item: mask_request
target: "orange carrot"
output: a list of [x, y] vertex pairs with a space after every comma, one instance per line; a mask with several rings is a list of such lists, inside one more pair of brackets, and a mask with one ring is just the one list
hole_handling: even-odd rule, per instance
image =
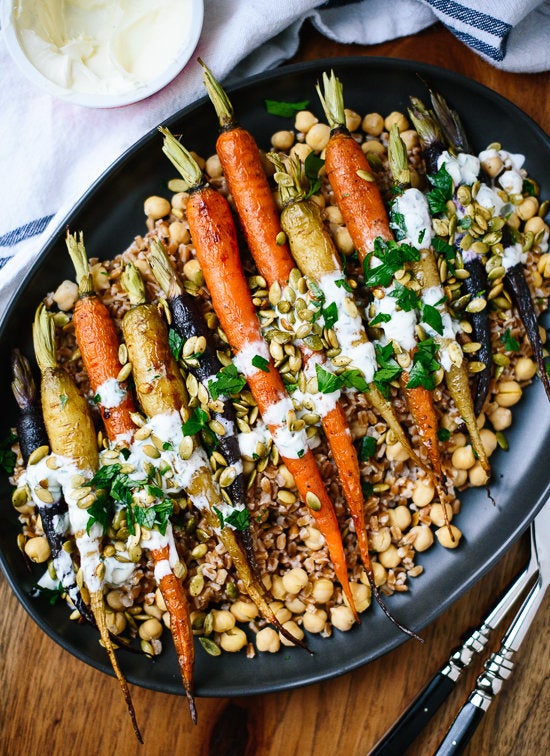
[[325, 538], [336, 575], [358, 620], [350, 587], [342, 539], [333, 505], [327, 493], [311, 450], [305, 445], [290, 456], [287, 444], [281, 443], [281, 433], [292, 435], [292, 428], [279, 413], [292, 405], [280, 376], [274, 365], [262, 335], [258, 318], [241, 264], [235, 228], [229, 205], [223, 196], [207, 184], [198, 166], [190, 154], [167, 129], [160, 128], [165, 138], [163, 150], [179, 171], [191, 189], [187, 209], [187, 217], [194, 245], [217, 316], [258, 406], [259, 410], [275, 440], [279, 440], [280, 454], [293, 477], [303, 501], [310, 507]]
[[[197, 724], [197, 714], [193, 694], [194, 643], [188, 602], [181, 582], [176, 576], [169, 566], [169, 545], [167, 544], [150, 552], [156, 567], [161, 573], [157, 581], [160, 590], [170, 617], [170, 627], [179, 665], [182, 675], [192, 721]], [[166, 570], [162, 570], [163, 564], [168, 566]]]
[[261, 274], [269, 284], [276, 280], [283, 286], [287, 282], [294, 265], [289, 249], [281, 230], [279, 215], [263, 165], [259, 149], [251, 133], [243, 128], [235, 121], [233, 108], [226, 94], [204, 63], [198, 59], [204, 69], [203, 81], [217, 113], [221, 131], [216, 143], [216, 150], [223, 168], [251, 254], [258, 264], [258, 260], [262, 260]]
[[[119, 358], [119, 341], [115, 325], [106, 306], [94, 291], [93, 280], [89, 270], [87, 257], [82, 235], [78, 238], [67, 233], [66, 244], [75, 268], [79, 294], [73, 313], [73, 323], [77, 342], [88, 378], [100, 410], [108, 438], [112, 441], [123, 440], [129, 444], [136, 427], [130, 415], [135, 409], [132, 395], [127, 389], [125, 381], [119, 381], [120, 372], [123, 368]], [[107, 391], [114, 396], [114, 400], [107, 399]]]

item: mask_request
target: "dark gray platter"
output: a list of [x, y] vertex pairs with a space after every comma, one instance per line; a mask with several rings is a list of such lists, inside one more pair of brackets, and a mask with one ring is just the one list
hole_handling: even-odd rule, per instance
[[[485, 87], [452, 72], [411, 61], [370, 58], [349, 58], [317, 61], [280, 68], [228, 88], [240, 122], [252, 131], [261, 147], [268, 148], [270, 135], [281, 128], [292, 128], [291, 121], [266, 114], [264, 98], [294, 101], [309, 99], [310, 108], [322, 116], [314, 86], [323, 72], [333, 68], [344, 83], [346, 105], [360, 113], [406, 111], [409, 95], [427, 97], [421, 77], [442, 93], [461, 115], [474, 148], [478, 151], [497, 140], [509, 151], [527, 154], [526, 168], [540, 183], [543, 197], [550, 197], [550, 140], [536, 124], [510, 102]], [[488, 571], [527, 527], [549, 493], [550, 408], [538, 379], [515, 408], [516, 418], [508, 433], [510, 452], [497, 451], [492, 459], [494, 472], [491, 490], [497, 505], [492, 505], [482, 488], [463, 494], [463, 509], [457, 522], [466, 537], [455, 552], [436, 546], [418, 558], [426, 573], [411, 582], [409, 593], [392, 596], [388, 605], [404, 624], [420, 632]], [[16, 345], [32, 356], [31, 324], [37, 304], [45, 293], [73, 274], [64, 243], [64, 227], [83, 231], [89, 253], [104, 259], [125, 249], [137, 234], [144, 232], [143, 200], [151, 194], [167, 194], [166, 183], [176, 174], [161, 151], [161, 136], [154, 130], [126, 152], [87, 192], [58, 229], [21, 282], [0, 326], [0, 389], [5, 409], [0, 438], [4, 438], [16, 415], [10, 389], [9, 352]], [[257, 694], [305, 685], [348, 672], [382, 655], [407, 640], [375, 606], [364, 615], [362, 625], [347, 633], [336, 631], [331, 639], [308, 638], [314, 657], [294, 648], [248, 660], [241, 654], [210, 658], [197, 643], [196, 691], [199, 696], [233, 696]], [[47, 634], [78, 658], [108, 673], [110, 668], [93, 630], [68, 621], [67, 609], [30, 596], [31, 587], [41, 572], [29, 574], [16, 545], [18, 523], [6, 479], [0, 483], [0, 559], [10, 585], [30, 615]], [[121, 665], [130, 683], [175, 694], [183, 693], [174, 651], [168, 639], [162, 656], [153, 662], [139, 655], [119, 653]], [[185, 146], [207, 156], [213, 152], [218, 128], [211, 105], [205, 98], [171, 117], [165, 124], [182, 136]]]

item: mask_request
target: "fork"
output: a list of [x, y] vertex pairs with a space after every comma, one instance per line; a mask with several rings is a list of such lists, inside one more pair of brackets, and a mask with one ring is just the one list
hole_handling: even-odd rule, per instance
[[446, 663], [427, 684], [389, 731], [382, 738], [369, 753], [369, 756], [400, 756], [426, 726], [440, 707], [453, 691], [457, 682], [476, 656], [483, 652], [489, 641], [491, 631], [496, 629], [534, 577], [539, 575], [539, 563], [536, 538], [535, 523], [550, 506], [550, 499], [530, 526], [530, 559], [528, 565], [508, 587], [500, 600], [484, 619], [481, 625], [472, 632], [460, 647], [454, 650]]

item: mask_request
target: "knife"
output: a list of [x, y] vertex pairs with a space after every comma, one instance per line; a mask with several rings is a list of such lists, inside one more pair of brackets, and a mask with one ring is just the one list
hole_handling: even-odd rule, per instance
[[535, 520], [534, 528], [535, 536], [534, 540], [539, 564], [539, 571], [537, 579], [511, 623], [502, 639], [500, 647], [496, 652], [492, 653], [484, 664], [484, 671], [477, 679], [475, 688], [460, 711], [444, 739], [436, 752], [436, 756], [446, 756], [461, 754], [469, 742], [485, 713], [502, 687], [504, 681], [510, 677], [514, 666], [513, 657], [520, 647], [538, 610], [547, 590], [550, 573], [550, 548], [549, 544], [550, 526], [550, 507], [547, 503]]
[[[539, 570], [535, 534], [535, 522], [541, 522], [541, 528], [548, 527], [549, 500], [531, 525], [531, 555], [528, 565], [508, 587], [505, 593], [480, 626], [471, 633], [460, 647], [454, 650], [446, 663], [426, 685], [399, 719], [369, 753], [369, 756], [400, 756], [430, 721], [436, 712], [453, 691], [458, 680], [476, 656], [482, 652], [488, 644], [490, 632], [498, 627], [506, 615], [532, 580]], [[540, 520], [546, 516], [546, 525]]]

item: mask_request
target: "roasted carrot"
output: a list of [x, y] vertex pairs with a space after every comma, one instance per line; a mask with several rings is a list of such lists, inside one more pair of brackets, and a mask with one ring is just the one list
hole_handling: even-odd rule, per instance
[[262, 259], [262, 268], [261, 275], [269, 282], [277, 281], [282, 285], [286, 284], [294, 264], [287, 244], [281, 231], [279, 215], [268, 180], [263, 167], [260, 151], [252, 134], [237, 123], [232, 105], [227, 95], [203, 61], [199, 60], [204, 69], [203, 81], [217, 114], [221, 132], [216, 142], [216, 150], [232, 195], [250, 252], [256, 261]]
[[324, 72], [323, 77], [324, 93], [317, 84], [317, 90], [331, 130], [331, 136], [325, 150], [325, 168], [335, 199], [362, 263], [373, 250], [375, 239], [391, 240], [393, 238], [389, 225], [387, 211], [381, 194], [372, 174], [372, 170], [360, 145], [351, 135], [346, 126], [342, 84], [332, 71], [330, 78]]
[[[97, 469], [99, 459], [96, 434], [88, 403], [80, 393], [71, 377], [57, 362], [55, 351], [55, 326], [45, 307], [41, 304], [37, 310], [33, 326], [33, 337], [36, 359], [41, 372], [41, 397], [44, 421], [53, 454], [63, 458], [57, 485], [61, 484], [68, 507], [70, 522], [80, 556], [85, 586], [89, 590], [91, 607], [101, 638], [124, 696], [136, 737], [142, 742], [128, 685], [118, 664], [107, 626], [103, 592], [104, 566], [101, 559], [101, 543], [102, 527], [95, 523], [88, 528], [88, 517], [86, 509], [82, 507], [82, 488]], [[76, 485], [74, 478], [76, 474], [84, 483]]]
[[313, 455], [302, 432], [293, 431], [291, 422], [287, 422], [288, 413], [293, 411], [292, 403], [270, 356], [241, 264], [235, 228], [229, 205], [223, 196], [207, 184], [198, 166], [190, 154], [167, 129], [161, 128], [164, 138], [163, 151], [176, 167], [190, 188], [187, 216], [193, 241], [218, 318], [234, 353], [236, 366], [246, 378], [262, 416], [287, 467], [293, 476], [302, 499], [310, 508], [326, 540], [335, 573], [356, 616], [348, 575], [342, 539], [334, 509], [323, 483]]
[[91, 387], [100, 410], [108, 438], [113, 441], [130, 442], [135, 426], [129, 414], [135, 410], [132, 395], [127, 389], [126, 380], [119, 380], [123, 367], [119, 358], [119, 343], [118, 336], [114, 323], [106, 306], [96, 294], [90, 272], [82, 233], [78, 236], [67, 233], [66, 244], [75, 269], [79, 295], [73, 311], [73, 323], [77, 342]]
[[[169, 461], [168, 467], [175, 472], [173, 483], [186, 491], [191, 501], [204, 516], [208, 524], [218, 535], [231, 558], [239, 576], [263, 617], [276, 626], [280, 633], [293, 643], [306, 648], [305, 644], [298, 640], [281, 625], [270, 606], [267, 592], [251, 571], [244, 553], [236, 538], [233, 527], [229, 524], [231, 507], [221, 496], [219, 489], [213, 480], [206, 455], [193, 436], [186, 438], [192, 442], [186, 445], [182, 431], [181, 416], [189, 417], [187, 397], [181, 373], [169, 346], [166, 325], [155, 305], [146, 303], [144, 284], [135, 266], [128, 263], [122, 277], [123, 283], [129, 294], [132, 307], [123, 317], [123, 331], [133, 367], [133, 373], [139, 400], [158, 436], [169, 448], [159, 452], [157, 465]], [[192, 679], [192, 659], [189, 658], [182, 673], [184, 680]], [[182, 640], [178, 647], [188, 647], [189, 640]], [[179, 630], [185, 626], [181, 622]]]
[[[55, 493], [50, 491], [52, 501], [44, 501], [38, 494], [43, 493], [34, 486], [30, 486], [30, 494], [40, 514], [43, 530], [49, 545], [57, 578], [74, 606], [83, 618], [91, 624], [95, 624], [95, 619], [83, 599], [76, 581], [76, 575], [71, 556], [63, 547], [68, 531], [68, 507], [61, 491]], [[24, 474], [27, 481], [34, 476], [29, 468], [29, 459], [33, 462], [32, 454], [42, 447], [49, 447], [49, 442], [35, 383], [28, 360], [17, 348], [12, 355], [12, 370], [13, 374], [12, 389], [19, 407], [19, 415], [16, 426], [19, 445], [27, 469]]]

